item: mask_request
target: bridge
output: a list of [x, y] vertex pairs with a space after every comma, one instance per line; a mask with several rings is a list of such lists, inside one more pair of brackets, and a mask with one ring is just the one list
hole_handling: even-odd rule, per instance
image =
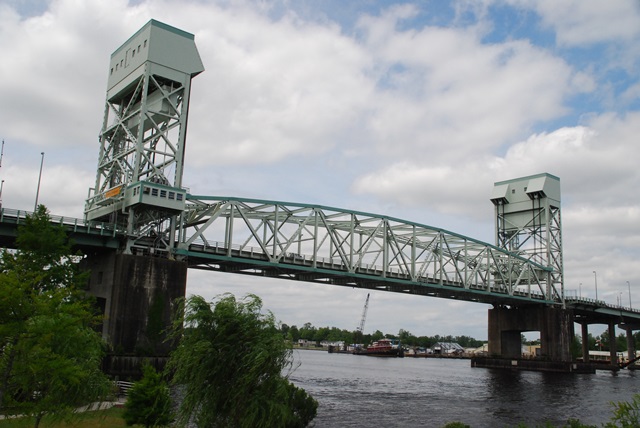
[[[640, 320], [640, 311], [586, 298], [563, 297], [557, 294], [546, 294], [545, 279], [549, 268], [490, 244], [444, 230], [388, 217], [315, 205], [298, 204], [243, 198], [186, 195], [187, 207], [181, 215], [178, 237], [170, 254], [166, 252], [166, 241], [160, 237], [139, 241], [130, 248], [140, 257], [164, 257], [184, 260], [190, 268], [369, 289], [490, 304], [496, 307], [519, 307], [540, 305], [565, 306], [583, 326], [593, 323], [637, 325]], [[52, 223], [64, 226], [75, 246], [86, 254], [119, 249], [126, 238], [126, 230], [114, 224], [53, 215]], [[0, 212], [0, 245], [13, 248], [18, 225], [23, 224], [30, 212], [3, 208]]]
[[[562, 246], [560, 179], [546, 173], [495, 183], [491, 196], [496, 218], [496, 243], [490, 244], [446, 230], [387, 216], [317, 205], [222, 196], [191, 195], [182, 182], [191, 80], [205, 70], [191, 34], [152, 19], [111, 55], [104, 116], [100, 139], [96, 180], [87, 199], [83, 220], [52, 216], [52, 221], [65, 227], [78, 248], [86, 254], [83, 265], [92, 272], [88, 289], [105, 315], [103, 334], [115, 353], [161, 355], [170, 351], [171, 345], [164, 342], [163, 327], [169, 324], [173, 300], [184, 296], [188, 268], [210, 270], [482, 303], [489, 304], [489, 353], [504, 357], [519, 357], [521, 331], [540, 330], [543, 354], [551, 361], [569, 361], [574, 322], [580, 322], [584, 338], [590, 323], [608, 323], [611, 338], [616, 324], [622, 324], [629, 334], [640, 326], [640, 312], [595, 301], [565, 297]], [[0, 243], [6, 247], [13, 245], [17, 227], [29, 213], [3, 208], [0, 212]]]

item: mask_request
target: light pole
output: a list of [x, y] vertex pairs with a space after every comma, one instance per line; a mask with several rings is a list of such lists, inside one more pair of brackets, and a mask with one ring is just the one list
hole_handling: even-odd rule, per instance
[[[632, 308], [631, 299], [630, 282], [628, 281], [626, 281], [628, 286], [629, 299], [630, 309]], [[1, 189], [0, 191], [0, 196], [1, 194]]]
[[618, 306], [621, 307], [622, 307], [622, 300], [621, 298], [622, 292], [619, 292], [618, 295]]
[[39, 195], [40, 186], [42, 174], [44, 156], [45, 152], [41, 152], [41, 162], [39, 176], [38, 181], [37, 190], [34, 208], [34, 214], [37, 210]]
[[595, 288], [595, 297], [596, 303], [597, 305], [598, 298], [597, 281], [597, 275], [596, 271], [593, 271], [594, 276]]
[[0, 209], [2, 205], [2, 192], [5, 179], [1, 180], [0, 185]]

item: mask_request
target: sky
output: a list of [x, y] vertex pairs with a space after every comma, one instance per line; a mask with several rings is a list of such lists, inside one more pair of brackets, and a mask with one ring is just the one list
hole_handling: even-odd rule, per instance
[[[0, 168], [2, 207], [33, 211], [41, 161], [43, 165], [39, 199], [53, 214], [81, 218], [89, 187], [94, 186], [110, 54], [152, 18], [193, 34], [206, 71], [193, 80], [183, 184], [196, 195], [221, 195], [316, 204], [386, 215], [439, 228], [494, 243], [494, 208], [489, 199], [495, 182], [544, 172], [560, 177], [566, 293], [595, 298], [596, 280], [599, 300], [640, 307], [640, 52], [640, 2], [633, 0], [461, 0], [457, 1], [225, 0], [0, 0], [0, 136], [5, 142]], [[222, 293], [257, 294], [281, 322], [301, 327], [304, 323], [354, 330], [359, 324], [368, 290], [198, 271], [188, 274], [187, 292], [211, 299]], [[464, 335], [487, 339], [487, 305], [372, 291], [364, 332], [397, 333], [401, 328], [415, 335]], [[607, 327], [593, 326], [590, 330], [597, 335]]]

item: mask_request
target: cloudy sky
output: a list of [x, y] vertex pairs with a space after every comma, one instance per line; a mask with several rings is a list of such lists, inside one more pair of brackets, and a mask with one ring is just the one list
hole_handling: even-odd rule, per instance
[[[40, 200], [53, 214], [81, 217], [88, 188], [94, 185], [110, 54], [151, 18], [192, 33], [206, 69], [193, 83], [184, 183], [195, 194], [237, 196], [319, 204], [392, 216], [449, 230], [493, 243], [494, 211], [489, 199], [494, 182], [547, 171], [561, 179], [565, 277], [567, 292], [595, 298], [595, 270], [599, 297], [611, 303], [630, 304], [640, 306], [640, 3], [635, 0], [503, 0], [461, 1], [221, 0], [0, 0], [0, 137], [6, 142], [0, 170], [2, 207], [33, 210], [42, 151], [45, 155]], [[188, 292], [212, 297], [227, 290], [236, 294], [257, 293], [281, 322], [356, 329], [368, 291], [204, 272], [189, 272]], [[398, 295], [372, 291], [365, 332], [396, 333], [402, 328], [416, 335], [466, 335], [486, 339], [486, 305]], [[597, 335], [606, 327], [591, 327]]]

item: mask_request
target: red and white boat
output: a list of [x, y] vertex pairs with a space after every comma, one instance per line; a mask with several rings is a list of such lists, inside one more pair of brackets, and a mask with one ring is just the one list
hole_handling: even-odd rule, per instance
[[363, 355], [385, 357], [404, 357], [404, 352], [399, 342], [389, 339], [380, 339], [372, 344], [365, 348], [360, 348], [355, 350], [353, 354], [359, 355]]

